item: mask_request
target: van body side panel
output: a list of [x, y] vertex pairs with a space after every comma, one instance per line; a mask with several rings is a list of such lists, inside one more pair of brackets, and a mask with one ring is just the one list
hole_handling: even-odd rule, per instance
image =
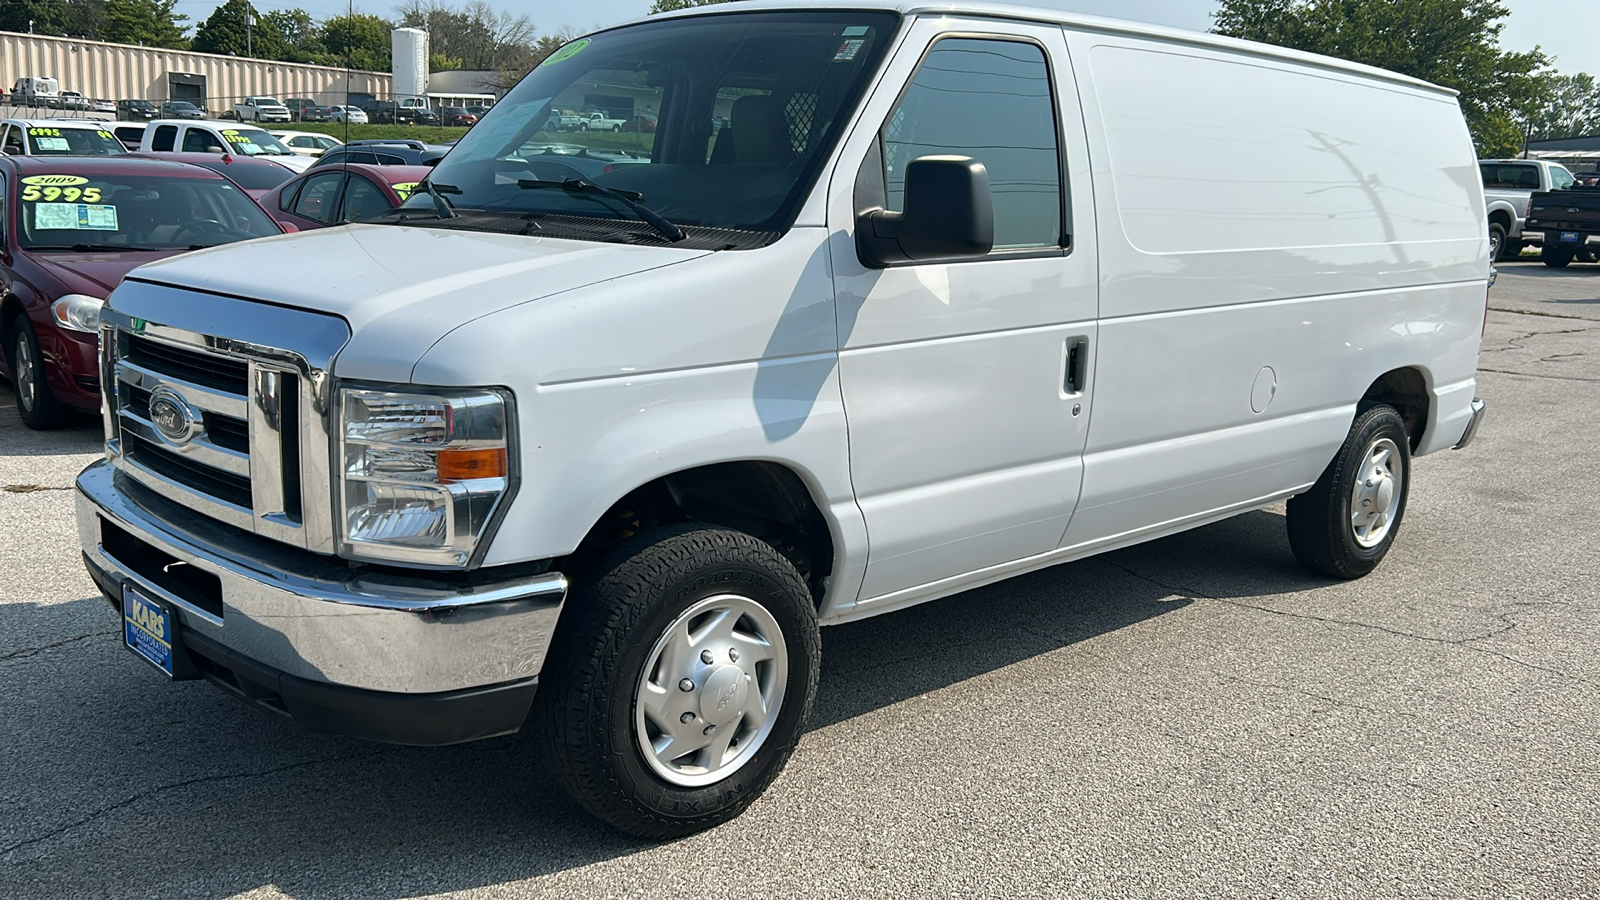
[[[846, 140], [832, 183], [829, 216], [840, 320], [840, 375], [850, 430], [851, 475], [871, 541], [871, 557], [861, 595], [864, 604], [874, 597], [1054, 549], [1076, 503], [1092, 384], [1070, 395], [1064, 389], [1064, 350], [1076, 340], [1095, 346], [1096, 276], [1092, 205], [1077, 97], [1058, 28], [942, 17], [917, 20], [866, 104], [860, 123]], [[1070, 206], [1064, 218], [1075, 239], [1071, 254], [1051, 250], [1029, 256], [866, 269], [856, 254], [852, 185], [925, 50], [942, 35], [1011, 39], [1042, 48], [1047, 55]], [[975, 146], [946, 148], [982, 160], [994, 134], [986, 131], [963, 136]]]
[[424, 354], [411, 377], [416, 384], [504, 384], [517, 398], [521, 483], [484, 564], [489, 566], [571, 554], [609, 506], [643, 484], [669, 474], [719, 462], [755, 460], [783, 464], [800, 475], [831, 527], [837, 552], [823, 613], [841, 597], [854, 601], [866, 562], [866, 534], [850, 488], [848, 446], [839, 386], [832, 284], [824, 229], [795, 227], [781, 241], [760, 250], [714, 254], [500, 310], [462, 324]]
[[1061, 546], [1075, 546], [1134, 529], [1310, 485], [1341, 445], [1360, 397], [1385, 371], [1416, 367], [1434, 392], [1422, 452], [1452, 445], [1465, 425], [1473, 390], [1488, 265], [1482, 194], [1470, 139], [1455, 101], [1440, 94], [1262, 58], [1132, 37], [1067, 31], [1083, 90], [1094, 168], [1101, 255], [1101, 314], [1094, 417], [1086, 447], [1083, 497]]

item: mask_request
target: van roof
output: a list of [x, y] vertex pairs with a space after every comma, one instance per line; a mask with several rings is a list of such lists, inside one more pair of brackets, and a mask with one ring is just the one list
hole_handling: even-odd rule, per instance
[[1280, 59], [1347, 72], [1452, 96], [1460, 94], [1456, 90], [1395, 72], [1350, 61], [1267, 44], [1140, 22], [1087, 15], [1051, 8], [985, 0], [955, 0], [951, 2], [930, 2], [923, 0], [742, 0], [736, 3], [718, 4], [655, 15], [629, 23], [683, 17], [769, 10], [871, 10], [892, 11], [908, 16], [932, 16], [961, 15], [1047, 23], [1103, 32], [1141, 36]]

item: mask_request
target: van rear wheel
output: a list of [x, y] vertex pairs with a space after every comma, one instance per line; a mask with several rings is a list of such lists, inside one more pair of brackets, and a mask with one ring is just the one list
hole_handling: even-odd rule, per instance
[[1405, 511], [1409, 482], [1409, 443], [1403, 418], [1392, 406], [1376, 405], [1358, 415], [1338, 453], [1310, 490], [1287, 501], [1287, 526], [1291, 547], [1298, 560], [1310, 570], [1337, 578], [1352, 579], [1366, 575], [1378, 565], [1393, 544]]
[[552, 774], [563, 789], [590, 812], [623, 832], [650, 839], [673, 839], [727, 822], [742, 813], [779, 774], [799, 739], [816, 693], [821, 642], [810, 592], [792, 564], [768, 544], [738, 531], [679, 524], [644, 534], [596, 568], [574, 592], [540, 676], [535, 725]]

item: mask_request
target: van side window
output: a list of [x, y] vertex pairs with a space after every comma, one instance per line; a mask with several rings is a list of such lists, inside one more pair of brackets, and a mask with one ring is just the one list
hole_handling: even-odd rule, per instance
[[176, 126], [158, 126], [153, 136], [151, 148], [154, 151], [173, 151], [177, 130]]
[[987, 168], [994, 205], [994, 249], [1060, 247], [1062, 198], [1056, 111], [1044, 51], [1034, 44], [1017, 41], [953, 38], [936, 42], [882, 132], [888, 210], [902, 211], [905, 170], [910, 161], [929, 155], [972, 156]]

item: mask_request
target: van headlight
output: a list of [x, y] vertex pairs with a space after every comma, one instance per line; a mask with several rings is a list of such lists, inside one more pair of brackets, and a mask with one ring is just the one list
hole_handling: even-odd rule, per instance
[[459, 569], [470, 564], [496, 513], [513, 487], [509, 394], [495, 390], [445, 390], [428, 393], [349, 387], [339, 390], [339, 445], [342, 479], [339, 491], [341, 554], [353, 559]]

